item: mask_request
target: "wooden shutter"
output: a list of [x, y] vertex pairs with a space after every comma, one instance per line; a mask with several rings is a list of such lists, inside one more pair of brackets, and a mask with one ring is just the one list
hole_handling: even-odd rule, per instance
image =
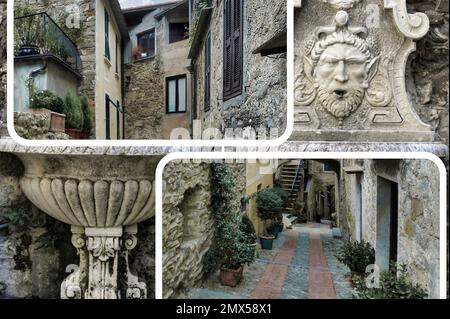
[[121, 139], [120, 132], [120, 103], [121, 102], [117, 101], [116, 110], [116, 124], [117, 122], [116, 131], [116, 139], [119, 140]]
[[205, 48], [205, 97], [204, 108], [206, 112], [210, 109], [211, 93], [211, 37], [209, 32], [206, 39]]
[[223, 78], [224, 88], [223, 90], [224, 100], [226, 100], [242, 93], [243, 71], [242, 72], [243, 64], [243, 0], [225, 0], [224, 7], [224, 67]]

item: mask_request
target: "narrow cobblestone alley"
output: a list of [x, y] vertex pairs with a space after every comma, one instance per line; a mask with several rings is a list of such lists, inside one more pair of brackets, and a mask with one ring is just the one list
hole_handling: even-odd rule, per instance
[[338, 239], [333, 238], [332, 232], [328, 225], [313, 223], [295, 225], [292, 229], [288, 229], [279, 234], [279, 238], [274, 241], [274, 249], [270, 251], [260, 250], [260, 255], [256, 262], [244, 270], [244, 278], [240, 284], [234, 288], [222, 286], [218, 281], [218, 276], [214, 275], [205, 283], [204, 287], [192, 290], [187, 298], [200, 299], [206, 298], [225, 299], [275, 299], [279, 298], [288, 299], [343, 299], [352, 298], [351, 287], [348, 276], [349, 272], [348, 268], [338, 262], [334, 256], [334, 251], [339, 242]]

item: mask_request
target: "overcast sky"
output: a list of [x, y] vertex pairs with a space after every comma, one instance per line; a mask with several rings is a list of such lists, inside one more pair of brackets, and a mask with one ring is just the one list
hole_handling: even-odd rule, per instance
[[148, 5], [164, 3], [170, 2], [174, 2], [174, 0], [119, 0], [120, 3], [122, 8], [138, 7]]

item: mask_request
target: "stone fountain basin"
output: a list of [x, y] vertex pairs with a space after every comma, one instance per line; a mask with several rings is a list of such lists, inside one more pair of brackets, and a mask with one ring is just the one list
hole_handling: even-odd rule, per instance
[[157, 164], [162, 156], [124, 155], [126, 154], [113, 155], [84, 153], [74, 154], [63, 154], [24, 152], [12, 152], [20, 158], [24, 165], [24, 173], [20, 180], [21, 188], [30, 201], [40, 209], [60, 221], [75, 226], [94, 228], [109, 228], [133, 225], [150, 218], [154, 216], [154, 177]]

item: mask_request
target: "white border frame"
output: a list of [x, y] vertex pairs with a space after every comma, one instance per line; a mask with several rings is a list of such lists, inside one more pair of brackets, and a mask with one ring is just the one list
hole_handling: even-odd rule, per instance
[[10, 136], [18, 143], [26, 146], [47, 147], [77, 147], [84, 146], [93, 147], [97, 146], [110, 147], [150, 146], [163, 147], [212, 147], [216, 146], [221, 147], [247, 147], [251, 141], [253, 147], [267, 147], [278, 146], [289, 139], [293, 131], [294, 125], [294, 67], [294, 58], [293, 54], [294, 50], [293, 17], [294, 9], [289, 0], [287, 2], [287, 67], [287, 98], [286, 131], [279, 137], [272, 140], [268, 139], [264, 140], [232, 140], [228, 139], [216, 140], [113, 140], [28, 140], [19, 136], [15, 130], [14, 125], [14, 1], [8, 1], [7, 10], [7, 107], [7, 125]]
[[155, 192], [156, 196], [155, 201], [156, 237], [155, 272], [155, 293], [156, 299], [163, 299], [163, 236], [163, 220], [162, 216], [163, 212], [162, 208], [163, 202], [163, 173], [166, 165], [173, 160], [188, 159], [196, 160], [221, 159], [290, 159], [294, 158], [305, 159], [404, 159], [429, 160], [437, 166], [440, 174], [440, 268], [440, 299], [446, 299], [447, 295], [447, 190], [447, 178], [445, 165], [438, 157], [430, 153], [421, 153], [413, 152], [409, 153], [393, 152], [364, 153], [360, 152], [350, 153], [328, 152], [267, 152], [263, 153], [259, 152], [250, 153], [240, 152], [196, 152], [190, 153], [187, 152], [183, 153], [172, 153], [164, 157], [159, 163], [156, 170], [155, 183]]

